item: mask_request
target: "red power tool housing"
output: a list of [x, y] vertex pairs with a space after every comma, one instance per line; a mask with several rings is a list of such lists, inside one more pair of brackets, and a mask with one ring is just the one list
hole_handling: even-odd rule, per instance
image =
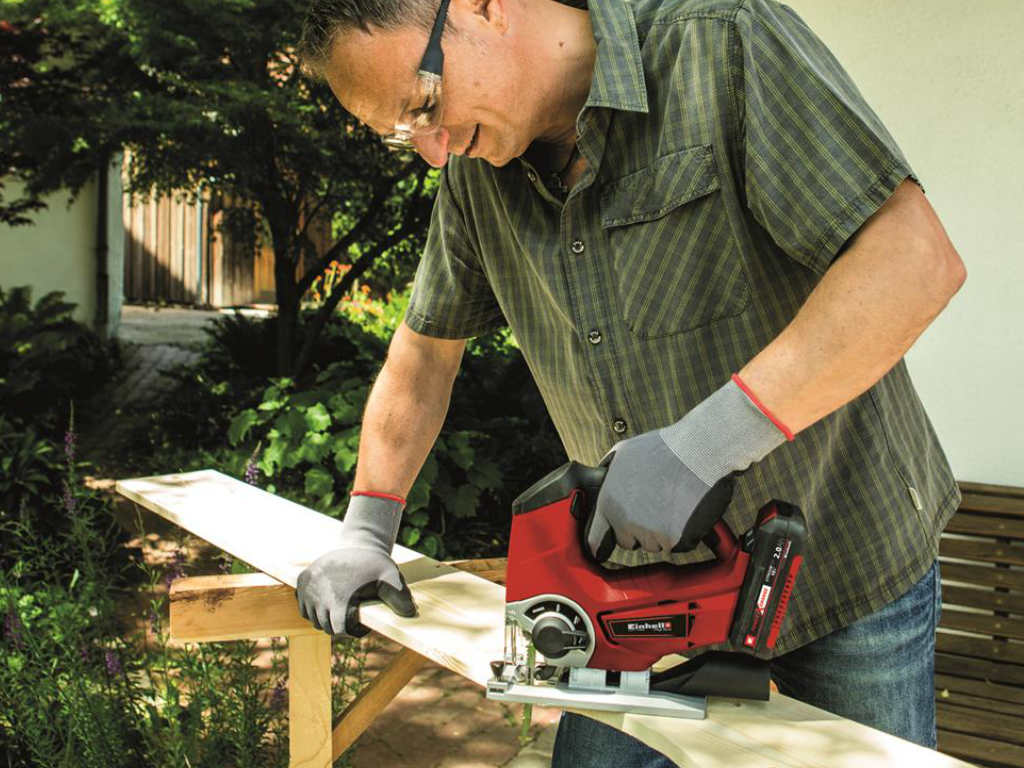
[[761, 508], [754, 526], [739, 540], [722, 519], [704, 539], [716, 558], [711, 561], [682, 566], [663, 564], [609, 570], [593, 561], [582, 534], [605, 471], [570, 462], [525, 491], [514, 503], [506, 583], [506, 602], [511, 604], [545, 594], [569, 598], [586, 611], [594, 628], [594, 650], [585, 666], [610, 670], [632, 671], [646, 669], [665, 655], [728, 642], [730, 650], [769, 659], [774, 648], [802, 559], [801, 551], [806, 529], [803, 515], [797, 507], [781, 501], [770, 501]]

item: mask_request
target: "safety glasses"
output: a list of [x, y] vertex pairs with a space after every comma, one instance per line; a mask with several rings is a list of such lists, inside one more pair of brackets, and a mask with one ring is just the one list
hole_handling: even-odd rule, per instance
[[444, 57], [441, 45], [441, 38], [447, 15], [449, 0], [442, 0], [435, 19], [427, 47], [418, 69], [415, 92], [403, 105], [393, 133], [383, 136], [384, 144], [394, 151], [414, 151], [413, 139], [433, 134], [439, 130], [441, 123], [442, 70]]

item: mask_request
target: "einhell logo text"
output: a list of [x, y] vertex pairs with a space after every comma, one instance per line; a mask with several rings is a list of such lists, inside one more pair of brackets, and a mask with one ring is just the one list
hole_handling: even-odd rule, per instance
[[626, 631], [632, 633], [663, 632], [667, 632], [671, 631], [671, 623], [667, 621], [636, 621], [632, 622], [628, 622], [626, 626]]
[[692, 616], [688, 614], [643, 618], [615, 619], [609, 621], [608, 625], [612, 635], [620, 637], [626, 636], [635, 637], [680, 637], [687, 636], [692, 625]]

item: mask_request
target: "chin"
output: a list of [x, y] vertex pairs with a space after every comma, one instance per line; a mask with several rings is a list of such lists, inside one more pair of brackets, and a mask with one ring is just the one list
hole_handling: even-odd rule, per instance
[[511, 157], [500, 157], [493, 160], [489, 158], [485, 158], [487, 162], [493, 166], [498, 168], [503, 167], [509, 163], [513, 158]]

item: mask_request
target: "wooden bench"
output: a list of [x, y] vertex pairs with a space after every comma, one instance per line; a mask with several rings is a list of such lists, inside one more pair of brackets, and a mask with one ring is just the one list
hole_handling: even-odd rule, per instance
[[[117, 492], [260, 570], [262, 574], [210, 577], [207, 583], [181, 585], [171, 597], [175, 635], [203, 640], [282, 635], [289, 637], [289, 701], [292, 768], [328, 768], [344, 746], [350, 743], [428, 658], [482, 686], [491, 677], [490, 662], [503, 644], [504, 589], [496, 584], [397, 545], [392, 553], [415, 597], [420, 614], [414, 619], [400, 618], [380, 603], [361, 606], [361, 622], [405, 648], [352, 704], [334, 729], [330, 707], [330, 639], [299, 618], [293, 590], [298, 575], [308, 563], [340, 542], [341, 522], [210, 470], [117, 482]], [[733, 768], [784, 768], [890, 766], [925, 768], [964, 768], [968, 764], [776, 693], [766, 702], [712, 697], [706, 720], [684, 720], [628, 713], [588, 712], [584, 714], [634, 736], [686, 768]]]
[[963, 502], [947, 526], [940, 542], [943, 608], [936, 644], [936, 688], [939, 750], [983, 765], [1024, 767], [1024, 488], [961, 482]]

